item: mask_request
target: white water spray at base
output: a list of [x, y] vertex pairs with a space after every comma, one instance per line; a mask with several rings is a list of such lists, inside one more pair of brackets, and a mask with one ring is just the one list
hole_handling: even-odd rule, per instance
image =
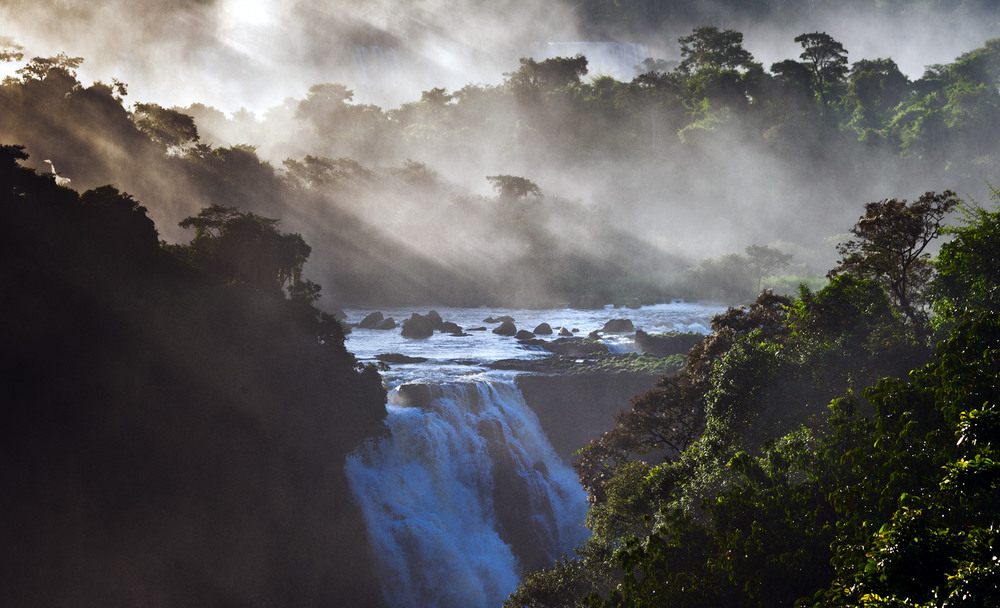
[[395, 607], [498, 607], [519, 582], [521, 567], [550, 563], [584, 541], [588, 533], [581, 525], [586, 512], [586, 497], [573, 471], [558, 458], [517, 388], [507, 383], [485, 382], [427, 386], [429, 401], [425, 407], [404, 407], [392, 404], [395, 393], [391, 394], [387, 421], [392, 437], [364, 444], [347, 462], [347, 472], [354, 494], [364, 511], [375, 558], [379, 565], [386, 604]]

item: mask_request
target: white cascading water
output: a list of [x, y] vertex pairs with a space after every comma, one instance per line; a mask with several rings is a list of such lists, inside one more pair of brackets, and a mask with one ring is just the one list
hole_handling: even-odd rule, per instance
[[395, 49], [372, 45], [367, 46], [357, 46], [353, 49], [351, 57], [351, 64], [357, 86], [370, 86], [395, 75], [399, 68], [399, 60]]
[[536, 60], [558, 57], [572, 57], [580, 53], [588, 59], [588, 77], [601, 75], [610, 76], [625, 82], [629, 81], [642, 72], [642, 62], [650, 56], [645, 44], [639, 43], [602, 42], [549, 42], [535, 45]]
[[404, 608], [497, 608], [518, 583], [522, 566], [550, 563], [583, 542], [589, 532], [580, 525], [586, 513], [586, 497], [574, 473], [555, 453], [516, 386], [497, 380], [427, 385], [428, 402], [418, 407], [395, 405], [396, 391], [391, 392], [387, 422], [392, 436], [363, 445], [347, 462], [347, 471], [355, 496], [366, 515], [373, 553], [379, 565], [385, 602], [389, 606]]

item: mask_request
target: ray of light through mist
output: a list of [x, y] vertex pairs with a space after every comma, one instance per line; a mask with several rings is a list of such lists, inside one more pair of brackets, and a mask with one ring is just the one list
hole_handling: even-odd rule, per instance
[[[847, 230], [866, 201], [952, 187], [949, 175], [888, 170], [887, 155], [844, 156], [836, 172], [775, 151], [724, 112], [711, 116], [716, 135], [699, 142], [697, 128], [686, 133], [695, 144], [677, 146], [684, 125], [661, 120], [652, 110], [638, 121], [622, 153], [613, 153], [614, 125], [598, 117], [565, 126], [582, 144], [570, 153], [557, 141], [540, 136], [538, 126], [560, 120], [560, 113], [523, 120], [518, 106], [496, 100], [490, 89], [518, 70], [519, 58], [587, 55], [590, 69], [584, 82], [605, 74], [627, 84], [645, 58], [677, 62], [681, 55], [677, 39], [704, 21], [744, 32], [744, 44], [766, 71], [774, 61], [799, 58], [798, 33], [824, 30], [845, 45], [851, 62], [891, 56], [910, 79], [919, 78], [925, 65], [947, 63], [999, 33], [996, 13], [955, 10], [944, 17], [923, 5], [892, 19], [874, 19], [858, 2], [850, 12], [833, 7], [762, 21], [749, 14], [713, 13], [708, 3], [700, 16], [648, 23], [637, 20], [606, 24], [585, 17], [582, 2], [485, 1], [295, 0], [173, 0], [158, 2], [63, 0], [1, 0], [0, 33], [23, 46], [27, 57], [65, 53], [85, 59], [78, 75], [83, 83], [116, 79], [129, 85], [125, 104], [151, 102], [193, 115], [204, 144], [221, 147], [247, 144], [281, 176], [311, 157], [331, 164], [334, 185], [312, 184], [279, 202], [243, 201], [262, 214], [280, 208], [285, 228], [308, 233], [315, 251], [309, 269], [333, 291], [339, 287], [321, 268], [334, 265], [344, 250], [398, 270], [385, 280], [412, 282], [423, 294], [441, 291], [433, 276], [456, 276], [472, 281], [526, 256], [568, 268], [585, 260], [616, 272], [640, 262], [674, 272], [702, 258], [738, 251], [750, 243], [787, 243], [815, 261], [814, 272], [831, 262], [832, 248], [824, 239]], [[176, 223], [214, 200], [186, 199], [180, 180], [165, 174], [134, 177], [121, 185], [136, 193], [169, 193], [149, 208], [163, 236], [171, 242], [190, 238]], [[497, 203], [486, 176], [521, 175], [538, 185], [546, 203], [510, 210]], [[475, 125], [433, 115], [435, 94], [443, 103], [478, 109]], [[89, 185], [73, 173], [73, 161], [52, 150], [40, 158], [54, 158], [77, 187]], [[406, 276], [394, 259], [419, 259], [427, 274]], [[507, 281], [527, 291], [544, 287], [519, 276]], [[497, 225], [534, 227], [497, 237]], [[559, 110], [569, 116], [573, 100]], [[334, 119], [334, 107], [348, 108]]]
[[[459, 5], [432, 0], [413, 2], [342, 0], [218, 0], [149, 2], [65, 0], [6, 0], [0, 4], [4, 35], [11, 35], [33, 55], [52, 55], [62, 52], [86, 58], [83, 74], [94, 79], [127, 81], [136, 99], [183, 106], [197, 101], [230, 112], [246, 107], [259, 113], [289, 97], [302, 97], [310, 85], [320, 82], [342, 82], [355, 89], [358, 100], [390, 107], [419, 97], [420, 91], [436, 87], [455, 89], [470, 83], [498, 83], [503, 72], [516, 68], [518, 57], [576, 53], [584, 48], [572, 44], [585, 40], [601, 42], [600, 34], [583, 31], [570, 3], [509, 0], [502, 2], [465, 1]], [[918, 77], [925, 65], [949, 61], [967, 49], [967, 40], [983, 40], [997, 32], [997, 21], [961, 13], [946, 20], [936, 19], [932, 13], [918, 10], [894, 23], [868, 19], [857, 13], [840, 14], [830, 9], [816, 11], [814, 17], [795, 23], [761, 24], [722, 15], [712, 21], [721, 27], [736, 27], [746, 32], [747, 44], [764, 63], [796, 55], [795, 34], [815, 30], [829, 31], [849, 48], [853, 59], [892, 56], [908, 76]], [[688, 33], [691, 23], [670, 23], [653, 32], [636, 23], [634, 31], [615, 31], [607, 41], [637, 43], [654, 58], [677, 59], [676, 37]], [[610, 66], [606, 72], [617, 75], [618, 66]]]

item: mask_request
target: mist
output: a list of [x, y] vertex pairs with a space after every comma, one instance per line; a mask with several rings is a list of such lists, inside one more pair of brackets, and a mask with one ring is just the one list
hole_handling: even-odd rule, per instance
[[[0, 518], [11, 548], [0, 557], [13, 585], [0, 585], [2, 605], [95, 604], [364, 605], [433, 604], [400, 584], [397, 601], [379, 599], [396, 573], [415, 571], [426, 593], [454, 592], [447, 575], [474, 569], [494, 606], [529, 568], [544, 566], [579, 542], [585, 504], [564, 457], [603, 453], [583, 446], [610, 426], [630, 424], [629, 397], [656, 381], [711, 326], [714, 332], [680, 370], [632, 405], [653, 413], [661, 430], [693, 441], [710, 399], [734, 411], [745, 390], [754, 417], [716, 418], [758, 446], [759, 429], [816, 422], [836, 395], [857, 394], [882, 375], [903, 376], [947, 327], [912, 329], [874, 281], [833, 282], [830, 298], [810, 297], [801, 286], [819, 291], [866, 203], [953, 189], [962, 199], [987, 203], [1000, 183], [1000, 12], [984, 1], [654, 0], [343, 1], [297, 0], [0, 0], [0, 166], [5, 276], [9, 277], [0, 351], [7, 405], [0, 444]], [[550, 341], [488, 331], [496, 311], [516, 313], [520, 329], [562, 323], [567, 372], [493, 364], [503, 350], [536, 358]], [[646, 340], [667, 357], [594, 358], [589, 330], [634, 312], [639, 322], [603, 346], [611, 357]], [[619, 485], [632, 505], [689, 487], [631, 468], [647, 481]], [[453, 482], [456, 465], [473, 483], [422, 487], [410, 472], [415, 453]], [[432, 307], [447, 316], [414, 341], [395, 322]], [[463, 542], [447, 562], [436, 542], [411, 552], [429, 513], [445, 547], [456, 532]], [[739, 437], [718, 460], [720, 480], [744, 475]], [[820, 32], [830, 69], [807, 57], [797, 35]], [[395, 315], [390, 328], [364, 329], [368, 308]], [[695, 465], [690, 488], [720, 488]], [[435, 451], [429, 431], [455, 437], [454, 447]], [[524, 368], [535, 385], [524, 394], [512, 380]], [[451, 524], [468, 514], [485, 537]], [[763, 250], [776, 262], [765, 273], [752, 257]], [[468, 357], [460, 342], [489, 346]], [[557, 455], [544, 434], [564, 439]], [[392, 443], [413, 428], [414, 443]], [[634, 530], [659, 528], [647, 517]], [[488, 559], [470, 559], [472, 544]]]
[[88, 58], [84, 78], [111, 80], [112, 76], [129, 83], [135, 97], [169, 106], [200, 102], [231, 112], [245, 107], [259, 112], [282, 102], [287, 97], [302, 97], [310, 85], [320, 82], [344, 82], [358, 92], [359, 100], [390, 106], [418, 97], [421, 90], [439, 86], [454, 88], [479, 80], [499, 82], [501, 72], [538, 41], [575, 39], [572, 11], [560, 4], [521, 1], [465, 3], [460, 11], [443, 2], [338, 1], [217, 0], [140, 3], [118, 0], [97, 4], [80, 0], [11, 1], [0, 7], [8, 32], [35, 55], [52, 55], [63, 51]]
[[[916, 79], [927, 65], [949, 61], [968, 49], [968, 40], [983, 41], [998, 34], [996, 12], [964, 7], [944, 13], [921, 3], [892, 18], [860, 3], [771, 15], [735, 12], [723, 3], [703, 3], [696, 10], [663, 14], [646, 21], [635, 19], [622, 24], [600, 22], [586, 12], [587, 2], [467, 1], [458, 6], [434, 0], [411, 2], [341, 0], [334, 2], [319, 0], [172, 0], [154, 3], [117, 0], [97, 4], [83, 0], [5, 0], [0, 6], [5, 35], [11, 35], [33, 55], [53, 55], [64, 52], [87, 59], [81, 74], [85, 80], [127, 81], [135, 98], [167, 106], [203, 103], [230, 113], [245, 108], [260, 113], [291, 97], [302, 98], [311, 84], [340, 81], [356, 91], [357, 101], [391, 107], [419, 98], [420, 92], [439, 86], [453, 91], [469, 83], [498, 84], [504, 72], [516, 68], [518, 57], [570, 56], [583, 49], [569, 44], [576, 41], [638, 43], [654, 58], [678, 60], [677, 37], [687, 34], [693, 26], [708, 23], [745, 32], [747, 45], [764, 64], [799, 54], [793, 37], [806, 31], [826, 31], [844, 43], [853, 58], [894, 57], [904, 73]], [[604, 73], [630, 80], [627, 67], [607, 65]]]
[[[467, 2], [458, 10], [440, 3], [223, 1], [101, 4], [53, 0], [5, 2], [0, 11], [10, 34], [28, 56], [83, 56], [79, 80], [127, 83], [126, 109], [148, 101], [192, 117], [200, 135], [195, 143], [227, 158], [218, 171], [234, 171], [238, 158], [248, 182], [219, 189], [209, 173], [196, 180], [170, 150], [164, 166], [153, 148], [127, 154], [115, 143], [103, 143], [104, 171], [51, 146], [32, 150], [35, 162], [51, 157], [76, 187], [112, 181], [148, 202], [151, 215], [168, 243], [191, 238], [176, 222], [217, 201], [281, 219], [283, 229], [303, 233], [315, 251], [306, 270], [338, 304], [444, 301], [477, 304], [507, 300], [537, 304], [570, 300], [581, 294], [608, 299], [611, 293], [696, 296], [678, 283], [699, 260], [736, 252], [753, 243], [773, 244], [793, 253], [799, 275], [821, 275], [835, 262], [834, 241], [854, 223], [864, 203], [889, 197], [914, 198], [924, 191], [954, 188], [963, 196], [983, 199], [992, 170], [982, 166], [956, 171], [954, 163], [902, 162], [890, 145], [858, 146], [841, 132], [816, 133], [779, 114], [747, 120], [741, 107], [683, 108], [668, 100], [644, 101], [632, 83], [646, 57], [674, 66], [681, 57], [677, 39], [704, 22], [744, 32], [743, 45], [766, 70], [773, 62], [800, 57], [796, 34], [823, 30], [845, 45], [850, 61], [891, 57], [912, 82], [930, 65], [946, 64], [998, 34], [997, 13], [959, 8], [937, 13], [921, 2], [895, 13], [855, 4], [846, 10], [798, 10], [764, 15], [718, 3], [685, 9], [665, 7], [643, 19], [604, 20], [591, 3]], [[579, 52], [589, 57], [581, 94], [555, 89], [518, 96], [515, 81], [526, 74], [521, 58], [569, 57]], [[521, 176], [537, 186], [539, 195], [508, 200], [485, 178], [498, 175]], [[96, 128], [81, 138], [105, 138]]]

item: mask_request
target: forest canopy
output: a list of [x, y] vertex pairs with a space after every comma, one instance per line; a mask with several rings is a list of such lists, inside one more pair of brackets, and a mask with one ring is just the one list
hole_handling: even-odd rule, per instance
[[[35, 164], [84, 189], [111, 183], [143, 200], [158, 200], [148, 211], [167, 242], [178, 243], [188, 238], [177, 222], [213, 205], [280, 220], [289, 234], [300, 234], [313, 250], [302, 276], [326, 286], [326, 304], [544, 304], [697, 298], [751, 302], [758, 285], [791, 294], [802, 280], [818, 287], [836, 260], [832, 238], [851, 222], [858, 201], [894, 196], [913, 198], [946, 185], [963, 196], [986, 196], [985, 182], [995, 183], [1000, 102], [997, 40], [990, 40], [948, 63], [931, 65], [919, 79], [905, 76], [891, 57], [854, 58], [833, 32], [811, 31], [789, 39], [801, 52], [767, 66], [759, 61], [739, 30], [703, 24], [678, 37], [679, 61], [648, 57], [643, 72], [629, 82], [590, 73], [587, 57], [523, 58], [498, 85], [469, 84], [453, 91], [438, 87], [392, 109], [356, 101], [352, 87], [341, 83], [316, 83], [302, 99], [290, 99], [260, 115], [245, 111], [228, 114], [201, 104], [171, 108], [128, 98], [127, 82], [83, 84], [76, 75], [85, 58], [66, 56], [25, 58], [14, 40], [6, 41], [4, 60], [20, 66], [1, 86], [0, 140], [25, 144]], [[774, 275], [760, 275], [759, 261], [741, 254], [751, 246], [767, 247], [794, 257]], [[749, 271], [753, 280], [733, 280]]]
[[[542, 607], [729, 606], [895, 607], [990, 606], [1000, 599], [997, 542], [996, 408], [1000, 400], [1000, 317], [987, 294], [997, 291], [1000, 279], [987, 252], [1000, 245], [1000, 213], [944, 193], [929, 192], [912, 202], [891, 199], [869, 203], [851, 232], [858, 239], [839, 246], [844, 258], [828, 285], [815, 293], [803, 285], [795, 298], [764, 291], [751, 306], [732, 308], [713, 319], [712, 333], [690, 351], [683, 369], [664, 378], [616, 416], [616, 426], [578, 452], [576, 468], [591, 500], [586, 524], [594, 534], [575, 556], [529, 575], [505, 605]], [[947, 239], [934, 261], [922, 253], [943, 232]], [[959, 223], [942, 231], [942, 220], [953, 208], [962, 210]]]
[[[0, 35], [0, 60], [10, 68], [0, 87], [0, 262], [11, 290], [3, 299], [0, 527], [7, 545], [0, 566], [14, 584], [0, 589], [3, 604], [376, 605], [377, 571], [360, 549], [367, 541], [359, 512], [345, 500], [344, 455], [359, 442], [383, 432], [386, 393], [377, 372], [350, 355], [334, 306], [420, 304], [599, 307], [687, 298], [735, 303], [688, 354], [683, 367], [631, 401], [608, 431], [581, 450], [575, 466], [590, 499], [588, 543], [550, 568], [528, 574], [509, 606], [785, 606], [897, 608], [998, 605], [997, 492], [1000, 212], [973, 204], [1000, 181], [1000, 39], [969, 40], [967, 51], [908, 76], [897, 57], [856, 57], [835, 31], [810, 27], [791, 37], [792, 56], [765, 62], [736, 22], [708, 20], [718, 6], [739, 16], [787, 21], [825, 8], [818, 1], [616, 2], [581, 0], [571, 4], [591, 32], [611, 32], [639, 21], [652, 30], [677, 20], [699, 24], [671, 38], [677, 57], [641, 57], [630, 80], [596, 73], [587, 55], [523, 57], [498, 71], [496, 83], [431, 88], [393, 108], [362, 101], [353, 83], [317, 82], [266, 112], [226, 112], [200, 103], [175, 108], [129, 97], [128, 82], [81, 82], [86, 58], [64, 53], [28, 58], [17, 40]], [[954, 13], [975, 9], [977, 2], [857, 2], [849, 3], [873, 18], [941, 4]], [[138, 15], [129, 3], [110, 3], [148, 24], [163, 14]], [[82, 14], [97, 10], [85, 3], [65, 2]], [[196, 11], [214, 3], [170, 3]]]

